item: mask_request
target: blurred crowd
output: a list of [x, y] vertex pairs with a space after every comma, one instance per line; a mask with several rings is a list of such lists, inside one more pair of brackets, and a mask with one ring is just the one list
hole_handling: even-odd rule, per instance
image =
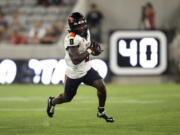
[[76, 1], [74, 0], [37, 0], [37, 4], [45, 7], [53, 6], [57, 6], [70, 5], [74, 3]]
[[54, 5], [55, 6], [61, 6], [63, 1], [64, 0], [37, 0], [37, 4], [40, 5], [47, 7], [50, 6]]
[[[6, 5], [2, 9], [0, 5], [0, 45], [2, 44], [7, 45], [5, 44], [16, 45], [41, 45], [39, 44], [46, 45], [52, 45], [56, 43], [58, 41], [63, 30], [64, 20], [61, 18], [59, 18], [60, 14], [57, 10], [58, 7], [58, 9], [62, 9], [65, 7], [73, 6], [74, 0], [33, 0], [34, 4], [29, 6], [27, 5], [21, 4], [20, 7], [26, 12], [22, 12], [18, 6], [16, 9], [9, 12], [8, 13], [3, 10], [4, 9], [12, 7], [13, 9], [12, 3], [11, 6]], [[90, 9], [86, 15], [89, 27], [91, 33], [91, 37], [93, 41], [102, 42], [101, 31], [101, 30], [103, 15], [96, 5], [93, 3], [90, 7]], [[48, 15], [39, 13], [43, 7], [45, 11], [50, 11], [50, 8], [53, 12], [52, 13], [48, 13]], [[29, 13], [28, 9], [33, 10], [33, 8], [40, 8], [37, 12], [33, 12], [33, 16]], [[27, 7], [29, 8], [26, 10], [25, 10], [21, 7]], [[51, 22], [49, 17], [53, 17]], [[24, 2], [29, 2], [26, 0], [24, 0]], [[49, 18], [50, 21], [46, 20]], [[44, 19], [42, 15], [44, 15]], [[47, 19], [45, 19], [46, 17], [47, 15]], [[56, 10], [58, 13], [55, 12]], [[22, 18], [25, 17], [26, 19]]]
[[7, 20], [5, 15], [1, 10], [0, 13], [0, 43], [2, 44], [9, 43], [15, 45], [19, 45], [19, 44], [23, 45], [28, 44], [51, 44], [56, 43], [56, 42], [61, 34], [62, 32], [62, 25], [60, 20], [55, 20], [52, 25], [47, 28], [43, 27], [43, 22], [39, 21], [36, 21], [32, 27], [33, 28], [30, 28], [28, 32], [26, 31], [25, 33], [25, 29], [26, 29], [24, 24], [22, 24], [20, 19], [18, 10], [14, 10], [11, 16], [12, 17]]
[[[21, 19], [20, 12], [16, 9], [10, 13], [10, 17], [6, 17], [6, 15], [1, 9], [0, 12], [0, 44], [7, 44], [7, 43], [15, 45], [24, 45], [29, 44], [33, 45], [40, 44], [53, 44], [57, 42], [63, 30], [63, 24], [58, 17], [49, 24], [51, 25], [44, 25], [48, 23], [41, 20], [37, 20], [33, 22], [29, 28], [29, 25], [27, 30], [27, 24], [23, 24], [23, 22]], [[104, 17], [103, 13], [99, 10], [97, 5], [93, 3], [93, 4], [90, 5], [90, 8], [86, 15], [87, 20], [91, 34], [91, 37], [92, 41], [96, 41], [102, 43], [102, 31], [102, 21]], [[142, 12], [140, 22], [140, 29], [151, 30], [152, 30], [156, 29], [155, 20], [155, 12], [152, 4], [148, 2], [143, 6], [142, 7]], [[74, 0], [34, 0], [36, 1], [36, 5], [34, 6], [39, 6], [48, 9], [48, 7], [55, 7], [60, 8], [63, 6], [70, 5], [70, 3]]]
[[[24, 45], [30, 45], [45, 44], [43, 45], [49, 44], [53, 44], [57, 42], [63, 30], [63, 24], [62, 18], [59, 18], [58, 13], [56, 18], [49, 22], [38, 19], [29, 24], [27, 20], [26, 23], [22, 17], [27, 14], [23, 12], [23, 16], [21, 15], [20, 11], [17, 6], [16, 9], [10, 12], [6, 13], [5, 13], [3, 9], [7, 8], [6, 7], [10, 8], [7, 4], [4, 8], [0, 6], [0, 44]], [[31, 5], [31, 9], [38, 7], [42, 7], [46, 10], [48, 10], [50, 6], [51, 7], [62, 8], [66, 6], [72, 6], [74, 2], [74, 0], [34, 0], [35, 5]], [[26, 16], [27, 19], [31, 18], [31, 16]], [[23, 0], [21, 1], [28, 2], [27, 0]], [[25, 5], [21, 4], [21, 8]], [[54, 14], [53, 15], [54, 18], [56, 15]], [[27, 7], [27, 5], [24, 6]], [[38, 15], [39, 14], [35, 15], [38, 16]], [[11, 6], [13, 9], [12, 5]]]

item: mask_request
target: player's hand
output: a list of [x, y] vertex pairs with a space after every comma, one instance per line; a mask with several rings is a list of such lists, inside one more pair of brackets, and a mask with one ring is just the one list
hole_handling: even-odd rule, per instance
[[87, 50], [89, 53], [95, 56], [100, 55], [103, 51], [100, 46], [101, 45], [96, 42], [92, 42], [88, 48], [89, 49], [91, 50]]

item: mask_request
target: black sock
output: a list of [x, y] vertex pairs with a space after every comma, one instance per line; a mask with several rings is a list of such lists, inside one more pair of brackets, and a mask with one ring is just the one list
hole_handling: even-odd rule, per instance
[[104, 107], [98, 107], [98, 111], [101, 113], [104, 112]]

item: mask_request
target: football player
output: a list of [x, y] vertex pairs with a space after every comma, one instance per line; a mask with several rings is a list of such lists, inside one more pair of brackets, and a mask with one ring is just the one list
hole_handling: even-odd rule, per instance
[[98, 111], [97, 115], [99, 118], [103, 118], [108, 122], [114, 122], [114, 119], [108, 115], [105, 111], [106, 92], [106, 88], [103, 80], [96, 70], [94, 70], [91, 66], [89, 61], [89, 57], [91, 54], [97, 56], [95, 55], [99, 55], [102, 51], [99, 44], [95, 42], [91, 42], [90, 39], [90, 33], [88, 29], [87, 22], [84, 16], [78, 12], [75, 12], [70, 15], [68, 19], [68, 23], [70, 28], [69, 32], [65, 38], [64, 44], [65, 50], [65, 61], [67, 66], [65, 78], [65, 82], [64, 93], [61, 94], [56, 97], [49, 97], [48, 100], [47, 113], [49, 117], [53, 117], [54, 112], [56, 103], [57, 104], [61, 104], [66, 102], [70, 102], [76, 94], [79, 85], [83, 82], [83, 83], [91, 86], [96, 88], [97, 90], [97, 94], [99, 101]]

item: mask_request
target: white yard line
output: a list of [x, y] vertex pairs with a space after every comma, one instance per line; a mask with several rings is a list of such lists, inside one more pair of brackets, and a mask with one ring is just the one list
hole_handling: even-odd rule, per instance
[[[152, 104], [165, 102], [162, 100], [143, 100], [129, 99], [115, 98], [112, 97], [112, 98], [107, 99], [107, 102], [113, 103], [124, 104]], [[5, 101], [13, 102], [17, 101], [18, 103], [18, 101], [29, 102], [34, 102], [38, 101], [45, 102], [47, 101], [48, 97], [47, 98], [43, 97], [0, 97], [0, 102]], [[96, 97], [88, 97], [84, 96], [86, 97], [79, 97], [74, 99], [73, 102], [76, 103], [96, 103], [98, 102], [98, 98]]]
[[45, 108], [0, 108], [0, 112], [4, 112], [13, 111], [19, 111], [17, 112], [21, 111], [19, 112], [24, 111], [22, 112], [27, 111], [29, 111], [27, 112], [32, 111], [45, 111]]
[[[46, 112], [46, 108], [0, 108], [0, 112], [6, 112], [10, 111], [14, 112], [12, 111], [19, 112], [27, 112], [25, 111], [30, 112], [37, 112], [35, 111], [42, 112]], [[87, 110], [91, 110], [94, 108], [67, 108], [69, 107], [65, 108], [59, 108], [61, 107], [57, 108], [54, 110], [59, 111], [78, 111]]]
[[34, 101], [32, 100], [37, 101], [42, 101], [46, 99], [47, 98], [39, 97], [0, 97], [0, 101]]

